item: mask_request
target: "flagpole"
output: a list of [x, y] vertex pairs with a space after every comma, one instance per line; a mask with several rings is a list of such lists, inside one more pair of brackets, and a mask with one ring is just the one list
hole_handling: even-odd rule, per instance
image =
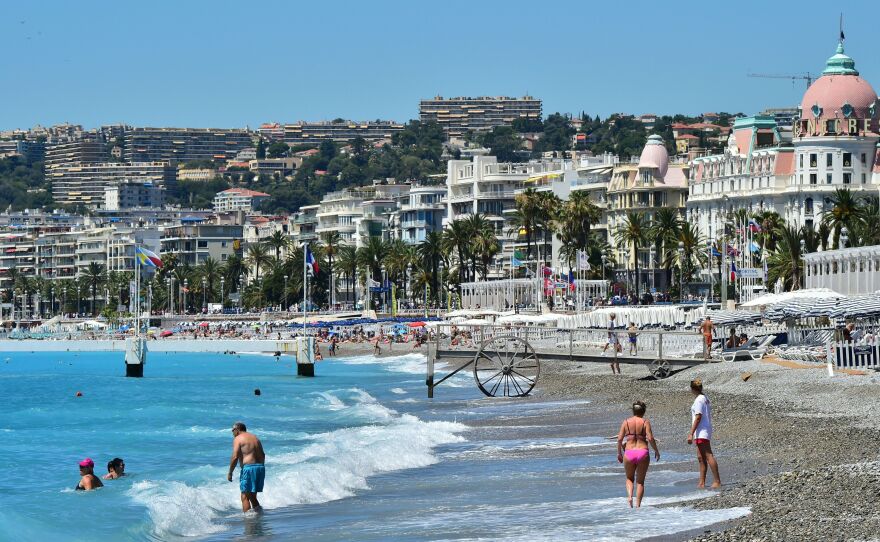
[[307, 307], [306, 301], [307, 295], [307, 284], [308, 280], [307, 273], [307, 260], [308, 244], [304, 242], [303, 247], [303, 255], [304, 259], [303, 264], [303, 337], [307, 336], [306, 335]]

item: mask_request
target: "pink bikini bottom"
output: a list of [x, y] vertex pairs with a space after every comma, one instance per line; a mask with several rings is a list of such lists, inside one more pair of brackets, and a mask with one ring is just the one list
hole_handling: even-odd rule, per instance
[[631, 450], [626, 450], [624, 454], [626, 459], [632, 463], [638, 464], [643, 460], [648, 458], [649, 454], [649, 449], [629, 449]]

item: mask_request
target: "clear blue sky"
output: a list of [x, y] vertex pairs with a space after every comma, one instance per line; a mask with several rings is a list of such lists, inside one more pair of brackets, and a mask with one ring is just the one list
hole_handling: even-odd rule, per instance
[[418, 99], [437, 95], [532, 95], [543, 99], [545, 114], [556, 111], [607, 115], [613, 112], [696, 113], [721, 110], [754, 113], [766, 107], [797, 105], [805, 87], [800, 81], [746, 78], [748, 72], [789, 73], [820, 72], [836, 45], [839, 12], [844, 10], [847, 53], [854, 57], [863, 77], [880, 89], [880, 58], [876, 53], [877, 2], [676, 1], [442, 1], [231, 1], [157, 0], [134, 3], [117, 1], [5, 1], [0, 19], [0, 33], [6, 45], [0, 59], [0, 129], [69, 122], [87, 126], [123, 122], [135, 125], [242, 127], [268, 121], [323, 120], [335, 118], [405, 120], [418, 117]]

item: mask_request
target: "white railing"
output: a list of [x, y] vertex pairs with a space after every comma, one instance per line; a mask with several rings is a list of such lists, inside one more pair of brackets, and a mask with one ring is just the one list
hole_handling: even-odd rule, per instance
[[862, 369], [880, 368], [880, 340], [873, 337], [856, 341], [829, 341], [826, 346], [828, 370], [829, 375], [833, 375], [833, 367]]

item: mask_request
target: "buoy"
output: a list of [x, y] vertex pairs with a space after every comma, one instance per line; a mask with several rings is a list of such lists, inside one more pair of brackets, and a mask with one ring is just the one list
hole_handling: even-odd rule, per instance
[[83, 395], [84, 394], [80, 391], [77, 391], [75, 395], [77, 397], [82, 397]]
[[254, 391], [254, 395], [256, 396], [260, 396], [261, 394], [261, 390], [258, 388], [257, 387]]

